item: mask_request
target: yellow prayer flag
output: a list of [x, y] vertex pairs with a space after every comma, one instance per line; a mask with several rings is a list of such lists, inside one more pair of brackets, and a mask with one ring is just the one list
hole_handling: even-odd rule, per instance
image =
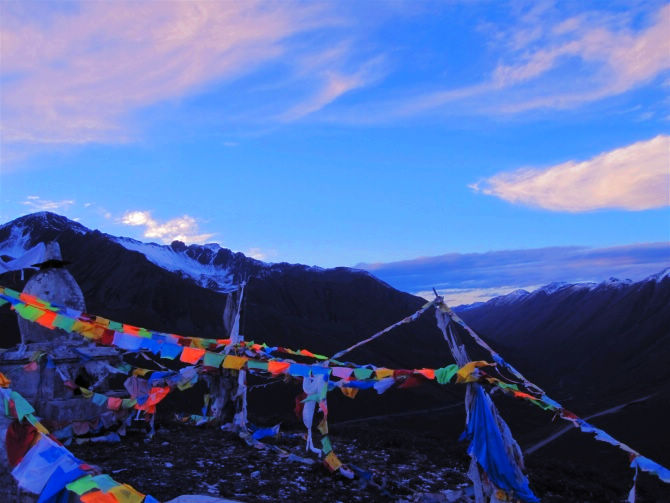
[[239, 370], [243, 368], [248, 359], [249, 358], [231, 355], [227, 355], [223, 362], [222, 368]]

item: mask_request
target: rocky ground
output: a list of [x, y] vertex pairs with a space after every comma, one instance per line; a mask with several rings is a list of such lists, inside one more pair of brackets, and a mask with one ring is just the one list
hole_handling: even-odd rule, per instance
[[[118, 444], [88, 444], [70, 447], [81, 458], [99, 466], [118, 480], [128, 483], [162, 501], [184, 494], [203, 494], [225, 497], [246, 502], [289, 501], [313, 502], [402, 501], [433, 502], [470, 500], [455, 498], [468, 485], [464, 473], [468, 461], [463, 444], [445, 438], [421, 419], [406, 417], [401, 419], [333, 426], [331, 436], [340, 459], [373, 472], [377, 487], [331, 474], [321, 465], [309, 466], [287, 460], [271, 450], [258, 450], [248, 446], [233, 434], [216, 429], [181, 425], [167, 420], [160, 426], [154, 439], [146, 443], [140, 435], [130, 435]], [[630, 473], [613, 471], [606, 466], [593, 468], [592, 462], [533, 455], [527, 462], [531, 486], [543, 502], [607, 502], [624, 501], [630, 486]], [[670, 502], [667, 487], [642, 474], [639, 480], [638, 502]], [[286, 432], [276, 441], [281, 447], [298, 455], [304, 455], [304, 441], [299, 430]], [[410, 423], [416, 426], [412, 434], [406, 429]]]
[[[336, 474], [332, 475], [320, 464], [309, 466], [296, 461], [289, 461], [273, 450], [259, 450], [248, 446], [234, 434], [211, 428], [202, 428], [168, 423], [159, 428], [154, 439], [145, 443], [141, 436], [129, 436], [120, 444], [71, 446], [71, 450], [83, 459], [98, 466], [118, 480], [126, 482], [162, 501], [168, 500], [182, 494], [205, 494], [230, 498], [246, 502], [286, 501], [327, 502], [387, 501], [397, 499], [415, 499], [418, 494], [452, 489], [456, 492], [468, 484], [463, 473], [467, 459], [450, 453], [439, 461], [422, 449], [401, 445], [405, 439], [398, 437], [375, 438], [364, 434], [357, 438], [347, 435], [332, 435], [333, 442], [340, 458], [374, 473], [374, 483], [364, 487], [360, 480], [349, 480]], [[300, 456], [305, 456], [304, 441], [300, 432], [288, 432], [276, 440], [267, 441]]]

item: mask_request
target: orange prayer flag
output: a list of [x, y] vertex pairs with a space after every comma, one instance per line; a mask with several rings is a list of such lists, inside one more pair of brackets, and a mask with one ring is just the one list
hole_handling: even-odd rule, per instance
[[156, 405], [165, 398], [170, 391], [170, 386], [164, 387], [152, 387], [147, 400], [143, 404], [135, 403], [135, 408], [139, 410], [143, 410], [149, 413], [155, 413], [156, 409]]
[[126, 324], [123, 324], [123, 329], [122, 331], [127, 334], [134, 335], [138, 335], [139, 333], [140, 328], [138, 327]]
[[4, 375], [4, 374], [0, 372], [0, 387], [5, 388], [9, 387], [10, 383], [11, 385], [11, 380]]
[[78, 496], [82, 503], [119, 503], [119, 501], [113, 494], [105, 493], [101, 491], [94, 491]]
[[32, 305], [38, 307], [43, 307], [44, 303], [39, 301], [39, 299], [35, 296], [31, 294], [29, 294], [25, 292], [21, 292], [18, 298], [27, 304]]
[[243, 368], [248, 359], [249, 358], [231, 355], [227, 355], [223, 362], [222, 368], [239, 370]]
[[53, 323], [58, 313], [51, 311], [46, 311], [44, 314], [35, 320], [37, 323], [50, 329], [53, 329]]
[[269, 360], [268, 363], [268, 371], [272, 373], [272, 374], [276, 374], [285, 373], [288, 369], [290, 367], [290, 363], [286, 362], [282, 362], [273, 360]]
[[422, 368], [424, 369], [418, 369], [414, 372], [422, 375], [429, 379], [435, 379], [435, 373], [434, 369]]
[[344, 395], [349, 398], [353, 399], [358, 394], [359, 390], [358, 388], [344, 387], [344, 386], [340, 388], [343, 395]]
[[186, 363], [193, 364], [197, 363], [205, 354], [205, 350], [198, 348], [184, 347], [180, 357], [181, 361]]

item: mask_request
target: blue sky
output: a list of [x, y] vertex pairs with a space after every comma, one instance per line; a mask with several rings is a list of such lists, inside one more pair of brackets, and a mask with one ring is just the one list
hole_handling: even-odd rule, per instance
[[[670, 5], [664, 2], [369, 2], [2, 2], [0, 6], [2, 38], [0, 220], [6, 221], [31, 211], [52, 210], [107, 232], [152, 241], [214, 242], [265, 260], [299, 262], [325, 266], [386, 263], [446, 255], [572, 246], [602, 248], [670, 241], [670, 97]], [[565, 272], [564, 281], [607, 278], [606, 268]], [[533, 285], [535, 280], [520, 274], [508, 287]], [[641, 253], [638, 262], [656, 267]]]

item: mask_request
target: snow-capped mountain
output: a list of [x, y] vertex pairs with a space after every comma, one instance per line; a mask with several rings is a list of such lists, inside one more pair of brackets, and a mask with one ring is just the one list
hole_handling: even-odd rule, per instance
[[[568, 293], [573, 293], [586, 290], [604, 289], [611, 288], [617, 289], [626, 287], [632, 285], [633, 281], [629, 279], [622, 280], [611, 276], [609, 279], [599, 283], [595, 282], [581, 282], [577, 283], [557, 282], [553, 282], [539, 288], [530, 292], [523, 289], [518, 289], [504, 295], [494, 297], [485, 302], [478, 302], [471, 304], [458, 305], [455, 309], [460, 312], [471, 310], [486, 305], [490, 307], [495, 306], [501, 306], [513, 304], [533, 298], [537, 296], [550, 296], [559, 292]], [[640, 283], [651, 281], [660, 281], [666, 278], [670, 275], [670, 267], [658, 273], [652, 275], [640, 281]]]
[[[61, 234], [67, 232], [83, 235], [90, 233], [99, 234], [129, 250], [143, 255], [148, 261], [165, 270], [191, 280], [200, 286], [212, 290], [226, 293], [237, 289], [242, 282], [252, 277], [258, 278], [292, 269], [319, 272], [325, 270], [318, 267], [284, 263], [266, 263], [222, 247], [215, 243], [200, 245], [187, 245], [177, 240], [168, 245], [142, 242], [128, 237], [118, 237], [90, 230], [78, 223], [61, 216], [46, 211], [19, 218], [0, 227], [0, 256], [16, 258], [38, 242], [48, 239], [56, 239]], [[337, 268], [341, 270], [347, 270], [355, 274], [361, 274], [376, 279], [366, 271], [348, 268]]]
[[[4, 261], [20, 256], [38, 243], [55, 240], [59, 242], [64, 260], [71, 262], [68, 268], [82, 288], [89, 312], [154, 329], [188, 335], [219, 334], [223, 331], [221, 318], [227, 294], [245, 281], [249, 282], [246, 292], [248, 312], [242, 327], [249, 338], [282, 345], [307, 347], [327, 354], [338, 350], [418, 309], [426, 301], [396, 290], [365, 271], [343, 267], [329, 269], [298, 264], [266, 263], [212, 244], [188, 246], [178, 240], [167, 246], [102, 233], [53, 213], [42, 212], [22, 217], [0, 226], [0, 255]], [[381, 360], [408, 356], [399, 347], [400, 340], [381, 348]], [[22, 285], [18, 274], [6, 273], [0, 276], [0, 284], [20, 289]], [[419, 355], [438, 360], [427, 348], [408, 355], [419, 363]], [[419, 339], [430, 333], [433, 323], [426, 321], [419, 325]], [[380, 353], [362, 351], [362, 360], [379, 359]], [[0, 325], [7, 312], [0, 310]], [[26, 281], [33, 272], [26, 271]]]

